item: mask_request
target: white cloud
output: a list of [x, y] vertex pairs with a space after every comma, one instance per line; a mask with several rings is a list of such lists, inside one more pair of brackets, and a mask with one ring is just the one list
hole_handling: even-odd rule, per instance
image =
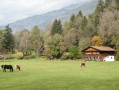
[[50, 11], [59, 9], [63, 7], [67, 6], [71, 4], [77, 3], [81, 1], [85, 1], [83, 0], [0, 0], [1, 4], [0, 2], [0, 25], [2, 25], [14, 22], [16, 21], [30, 16], [42, 14]]

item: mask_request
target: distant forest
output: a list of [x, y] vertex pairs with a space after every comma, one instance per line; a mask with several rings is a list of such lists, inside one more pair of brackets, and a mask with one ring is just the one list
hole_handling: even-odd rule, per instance
[[[81, 50], [93, 45], [94, 46], [108, 46], [113, 48], [117, 50], [116, 57], [117, 58], [119, 58], [119, 0], [105, 0], [105, 3], [103, 0], [99, 0], [96, 8], [93, 14], [90, 14], [88, 17], [84, 16], [81, 10], [80, 9], [78, 15], [72, 14], [71, 18], [62, 25], [60, 19], [55, 19], [52, 25], [48, 25], [46, 26], [46, 30], [41, 30], [36, 26], [30, 31], [25, 29], [15, 33], [15, 34], [12, 33], [12, 29], [7, 25], [5, 30], [0, 30], [0, 57], [5, 59], [8, 58], [15, 58], [19, 59], [26, 58], [34, 58], [43, 55], [47, 57], [60, 58], [64, 60], [67, 59], [78, 59], [82, 58], [82, 54]], [[43, 53], [40, 52], [42, 46], [44, 49]]]

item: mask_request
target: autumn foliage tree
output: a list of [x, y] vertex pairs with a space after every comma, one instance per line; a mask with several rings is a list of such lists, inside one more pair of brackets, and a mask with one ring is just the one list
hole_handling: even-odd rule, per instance
[[92, 45], [95, 46], [102, 46], [102, 40], [100, 36], [94, 36], [92, 39]]

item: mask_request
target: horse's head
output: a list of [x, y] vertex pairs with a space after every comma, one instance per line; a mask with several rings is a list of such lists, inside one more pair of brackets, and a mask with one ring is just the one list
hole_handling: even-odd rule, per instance
[[1, 65], [2, 69], [4, 66], [5, 65]]

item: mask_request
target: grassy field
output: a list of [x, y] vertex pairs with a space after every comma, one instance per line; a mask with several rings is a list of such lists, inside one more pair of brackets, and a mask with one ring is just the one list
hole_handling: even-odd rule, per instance
[[9, 72], [9, 70], [6, 71], [8, 72], [3, 72], [1, 68], [0, 69], [0, 90], [119, 90], [119, 62], [86, 62], [87, 67], [85, 68], [86, 67], [81, 68], [80, 65], [81, 62], [79, 61], [40, 61], [36, 62], [35, 60], [6, 60], [8, 61], [0, 62], [0, 65], [5, 64], [10, 64], [14, 66], [16, 64], [20, 65], [21, 67], [21, 71], [15, 70], [13, 71], [15, 72]]

